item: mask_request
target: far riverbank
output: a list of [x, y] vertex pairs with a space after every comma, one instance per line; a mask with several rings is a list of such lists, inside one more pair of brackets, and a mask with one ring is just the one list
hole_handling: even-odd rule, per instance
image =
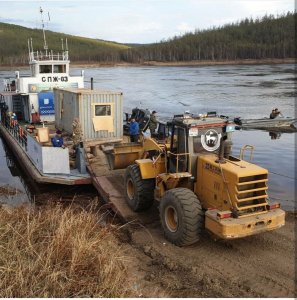
[[80, 67], [84, 67], [84, 66], [97, 68], [98, 67], [105, 67], [115, 66], [115, 67], [119, 66], [123, 67], [128, 66], [126, 67], [133, 66], [131, 67], [142, 66], [153, 66], [160, 67], [164, 66], [166, 67], [171, 66], [175, 67], [182, 66], [180, 67], [187, 66], [201, 66], [214, 65], [212, 66], [219, 65], [254, 65], [277, 64], [289, 64], [297, 62], [295, 58], [289, 58], [287, 59], [258, 59], [260, 60], [254, 59], [239, 60], [221, 61], [212, 61], [214, 60], [201, 61], [197, 60], [193, 61], [166, 62], [154, 61], [147, 61], [140, 63], [129, 63], [125, 62], [111, 63], [107, 62], [95, 63], [73, 62], [72, 66]]
[[[212, 66], [219, 65], [254, 65], [277, 64], [289, 64], [296, 63], [296, 58], [276, 59], [272, 59], [268, 58], [266, 59], [253, 59], [220, 61], [216, 60], [215, 61], [211, 60], [203, 61], [196, 60], [192, 61], [167, 62], [153, 61], [147, 61], [140, 63], [114, 62], [71, 62], [71, 66], [76, 67], [87, 67], [91, 68], [106, 67], [119, 67], [117, 66], [126, 67], [149, 66], [154, 66], [159, 67], [166, 66], [166, 67], [170, 66], [174, 67], [183, 66], [201, 66], [214, 65]], [[0, 70], [10, 70], [14, 71], [17, 69], [27, 69], [29, 65], [0, 65]]]

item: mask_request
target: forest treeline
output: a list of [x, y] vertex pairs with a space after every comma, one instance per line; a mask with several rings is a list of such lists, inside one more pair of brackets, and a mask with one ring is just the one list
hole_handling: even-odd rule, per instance
[[[141, 63], [153, 61], [162, 62], [205, 61], [230, 61], [248, 59], [276, 59], [296, 58], [296, 42], [295, 38], [296, 26], [296, 12], [289, 12], [279, 16], [267, 15], [261, 18], [247, 18], [238, 22], [204, 30], [198, 30], [157, 43], [139, 46], [127, 45], [51, 32], [47, 31], [47, 39], [50, 49], [55, 50], [61, 49], [61, 38], [68, 38], [68, 43], [71, 61], [95, 63], [116, 63], [120, 62]], [[42, 49], [43, 43], [41, 31], [4, 23], [0, 23], [0, 64], [26, 64], [28, 55], [27, 38], [33, 37], [34, 49]]]
[[[94, 62], [116, 60], [119, 58], [118, 54], [120, 50], [124, 50], [129, 48], [129, 46], [113, 42], [69, 35], [50, 31], [46, 31], [46, 38], [49, 49], [55, 52], [62, 52], [62, 40], [63, 38], [64, 48], [66, 37], [68, 42], [69, 53], [71, 61], [75, 61]], [[41, 29], [31, 29], [24, 27], [0, 22], [0, 65], [17, 65], [28, 64], [28, 39], [32, 38], [33, 47], [34, 51], [38, 51], [43, 50], [43, 34]]]
[[157, 61], [164, 62], [174, 62], [198, 60], [200, 61], [207, 60], [231, 60], [254, 59], [277, 58], [282, 59], [296, 57], [296, 48], [295, 31], [296, 13], [289, 12], [285, 15], [275, 17], [272, 15], [267, 15], [262, 18], [252, 19], [245, 19], [236, 23], [228, 24], [221, 27], [216, 27], [206, 30], [197, 30], [193, 33], [188, 33], [180, 37], [175, 37], [164, 42], [127, 50], [121, 52], [121, 60], [129, 62]]

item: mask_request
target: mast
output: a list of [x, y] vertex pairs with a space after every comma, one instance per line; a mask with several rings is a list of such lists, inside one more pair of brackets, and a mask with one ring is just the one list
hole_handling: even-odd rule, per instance
[[68, 42], [66, 37], [65, 44], [65, 59], [68, 60], [69, 59], [68, 54]]
[[43, 11], [41, 7], [40, 8], [41, 19], [42, 25], [43, 34], [44, 42], [44, 49], [46, 53], [46, 57], [47, 56], [47, 52], [48, 48], [46, 40], [45, 31], [45, 29], [43, 17]]

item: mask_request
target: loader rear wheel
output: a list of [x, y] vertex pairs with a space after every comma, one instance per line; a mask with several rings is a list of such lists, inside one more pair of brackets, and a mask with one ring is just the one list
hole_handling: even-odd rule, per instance
[[154, 199], [154, 195], [155, 179], [142, 179], [139, 166], [135, 164], [127, 167], [125, 174], [125, 194], [127, 202], [130, 207], [133, 211], [142, 211], [147, 209], [151, 207], [153, 203]]
[[203, 226], [204, 228], [204, 213], [199, 200], [195, 194], [190, 190], [186, 188], [176, 188], [167, 191], [162, 199], [160, 203], [160, 217], [165, 236], [169, 241], [179, 246], [189, 245], [194, 243], [199, 240]]

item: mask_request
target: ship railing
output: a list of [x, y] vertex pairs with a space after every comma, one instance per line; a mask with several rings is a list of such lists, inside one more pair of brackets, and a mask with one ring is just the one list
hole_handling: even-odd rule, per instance
[[30, 62], [35, 61], [45, 61], [49, 60], [58, 61], [68, 61], [69, 59], [68, 51], [62, 51], [64, 52], [54, 54], [53, 51], [45, 52], [39, 51], [35, 51], [37, 52], [30, 52]]
[[18, 121], [9, 116], [8, 116], [2, 120], [2, 122], [6, 128], [11, 134], [21, 147], [27, 151], [27, 133], [24, 129], [18, 122]]
[[16, 86], [15, 79], [3, 79], [3, 83], [4, 89], [5, 92], [9, 92], [16, 91]]

